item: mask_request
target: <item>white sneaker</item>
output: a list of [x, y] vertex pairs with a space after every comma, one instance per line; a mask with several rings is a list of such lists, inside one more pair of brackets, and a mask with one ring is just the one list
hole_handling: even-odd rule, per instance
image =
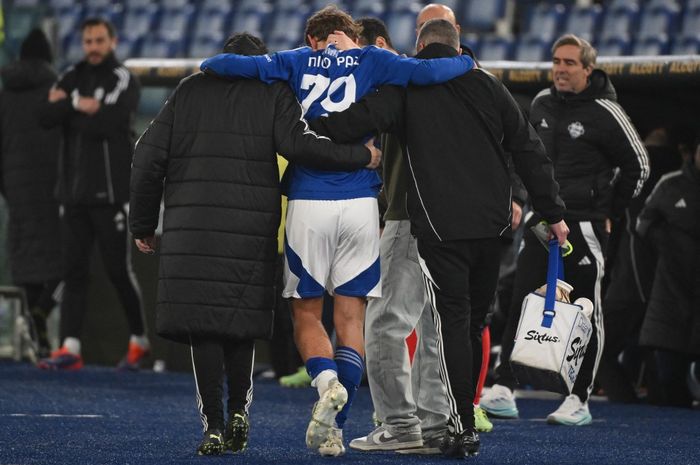
[[508, 387], [498, 384], [494, 384], [481, 398], [479, 403], [480, 407], [493, 417], [498, 418], [517, 419], [519, 416], [514, 394]]
[[346, 390], [336, 377], [329, 382], [328, 388], [314, 405], [312, 412], [312, 417], [307, 428], [306, 435], [306, 443], [308, 448], [317, 449], [328, 439], [329, 433], [333, 427], [336, 415], [343, 407], [347, 401], [348, 395]]
[[321, 456], [339, 456], [345, 454], [345, 448], [343, 442], [343, 430], [333, 426], [329, 431], [326, 440], [317, 448]]
[[582, 402], [576, 394], [572, 394], [565, 398], [563, 402], [558, 409], [547, 417], [547, 423], [552, 424], [557, 424], [571, 426], [580, 426], [592, 424], [592, 417], [589, 410], [587, 402]]

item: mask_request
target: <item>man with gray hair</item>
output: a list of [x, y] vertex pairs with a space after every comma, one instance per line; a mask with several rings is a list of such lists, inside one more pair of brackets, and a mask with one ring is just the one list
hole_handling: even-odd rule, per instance
[[[574, 287], [570, 300], [586, 297], [593, 303], [593, 332], [572, 392], [555, 412], [547, 416], [548, 423], [578, 426], [590, 424], [592, 420], [587, 401], [592, 391], [595, 376], [602, 354], [604, 338], [601, 290], [606, 249], [612, 223], [622, 218], [632, 198], [639, 194], [650, 171], [646, 150], [628, 117], [618, 103], [615, 89], [604, 71], [595, 68], [596, 50], [586, 41], [571, 33], [559, 38], [552, 47], [552, 70], [553, 86], [540, 92], [531, 103], [530, 121], [542, 139], [549, 155], [555, 162], [555, 172], [567, 210], [564, 217], [571, 226], [573, 252], [564, 259], [566, 281]], [[521, 310], [521, 302], [526, 295], [546, 280], [547, 254], [528, 227], [524, 235], [524, 246], [518, 258], [511, 308], [502, 339], [501, 363], [496, 370], [496, 384], [481, 400], [481, 407], [495, 417], [518, 418], [518, 412], [513, 391], [517, 384], [509, 362]], [[540, 218], [535, 215], [529, 217], [526, 226], [537, 224]]]
[[[337, 141], [353, 141], [370, 131], [395, 132], [400, 138], [410, 173], [407, 198], [412, 234], [417, 237], [418, 257], [438, 336], [437, 341], [440, 375], [446, 389], [449, 412], [448, 431], [439, 447], [445, 456], [461, 458], [478, 454], [480, 441], [474, 427], [473, 399], [476, 376], [472, 367], [481, 365], [473, 357], [472, 345], [479, 341], [480, 328], [494, 295], [498, 277], [501, 235], [509, 227], [511, 218], [511, 194], [507, 152], [511, 154], [517, 174], [523, 179], [536, 208], [549, 223], [560, 244], [565, 242], [568, 229], [562, 218], [564, 208], [553, 177], [552, 166], [541, 143], [510, 94], [496, 78], [483, 70], [476, 69], [444, 84], [420, 88], [412, 86], [406, 89], [388, 86], [354, 104], [347, 111], [316, 120], [316, 126]], [[447, 20], [435, 19], [426, 22], [420, 32], [417, 43], [418, 57], [427, 59], [459, 55], [459, 39], [455, 27]]]

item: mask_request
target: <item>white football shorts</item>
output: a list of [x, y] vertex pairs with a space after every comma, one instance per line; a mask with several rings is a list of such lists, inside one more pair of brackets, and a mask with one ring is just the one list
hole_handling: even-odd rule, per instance
[[356, 297], [381, 297], [381, 289], [379, 255], [379, 222], [377, 200], [373, 198], [357, 198], [345, 200], [290, 200], [288, 204], [285, 232], [285, 243], [284, 298], [307, 298], [321, 297], [326, 289], [331, 294]]

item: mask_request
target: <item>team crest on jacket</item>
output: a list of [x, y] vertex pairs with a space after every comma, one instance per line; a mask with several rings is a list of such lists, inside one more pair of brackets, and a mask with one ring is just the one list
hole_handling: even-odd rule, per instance
[[583, 125], [579, 122], [573, 122], [568, 126], [568, 130], [570, 135], [572, 139], [575, 139], [579, 137], [585, 133], [585, 131]]

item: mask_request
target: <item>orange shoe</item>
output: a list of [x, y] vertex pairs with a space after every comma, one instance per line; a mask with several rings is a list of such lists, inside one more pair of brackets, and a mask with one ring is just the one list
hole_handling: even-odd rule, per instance
[[117, 367], [119, 370], [134, 371], [138, 371], [140, 368], [143, 360], [150, 355], [150, 348], [145, 348], [133, 342], [129, 342], [127, 354], [119, 363]]
[[57, 370], [76, 371], [83, 368], [83, 360], [81, 355], [69, 352], [65, 347], [61, 347], [51, 353], [51, 357], [40, 360], [37, 365], [40, 369], [49, 370]]

